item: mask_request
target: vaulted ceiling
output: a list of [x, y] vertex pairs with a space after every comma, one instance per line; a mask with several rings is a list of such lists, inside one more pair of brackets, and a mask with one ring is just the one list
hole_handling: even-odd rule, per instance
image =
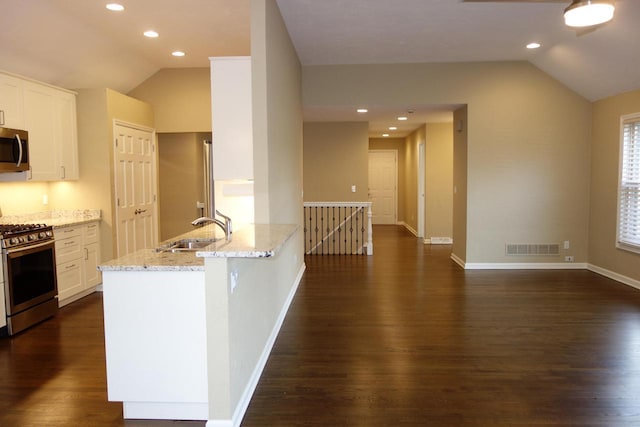
[[[522, 0], [475, 2], [455, 0], [277, 0], [297, 51], [303, 65], [524, 60], [533, 64], [589, 100], [596, 100], [619, 93], [640, 88], [640, 54], [635, 44], [640, 38], [640, 0], [617, 0], [614, 20], [597, 28], [581, 32], [570, 29], [563, 24], [562, 13], [571, 0]], [[106, 0], [0, 0], [1, 16], [0, 69], [68, 88], [108, 87], [126, 93], [162, 68], [207, 67], [209, 56], [250, 55], [250, 33], [249, 0], [121, 0], [126, 10], [116, 14], [105, 9]], [[143, 31], [153, 29], [160, 33], [159, 38], [149, 39], [142, 36]], [[524, 46], [533, 40], [543, 44], [538, 50], [528, 50]], [[187, 55], [178, 59], [169, 54], [175, 50], [183, 50]]]

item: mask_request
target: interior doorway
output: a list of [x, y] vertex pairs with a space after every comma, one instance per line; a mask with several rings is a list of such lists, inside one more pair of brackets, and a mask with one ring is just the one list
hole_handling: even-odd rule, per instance
[[372, 224], [397, 224], [397, 150], [369, 150], [368, 173], [368, 179], [369, 185], [368, 198], [372, 205]]
[[123, 256], [139, 249], [155, 247], [158, 241], [157, 200], [156, 190], [157, 186], [155, 135], [155, 130], [129, 124], [115, 122], [114, 126], [114, 180], [116, 205], [115, 210], [116, 239], [117, 257]]

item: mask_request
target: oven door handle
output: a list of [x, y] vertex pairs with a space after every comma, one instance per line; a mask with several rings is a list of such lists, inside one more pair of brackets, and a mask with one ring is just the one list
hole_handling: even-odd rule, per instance
[[17, 248], [9, 249], [7, 250], [7, 254], [14, 254], [25, 251], [30, 251], [34, 249], [36, 249], [49, 245], [53, 243], [53, 240], [47, 240], [47, 241], [40, 243], [32, 245], [24, 246]]

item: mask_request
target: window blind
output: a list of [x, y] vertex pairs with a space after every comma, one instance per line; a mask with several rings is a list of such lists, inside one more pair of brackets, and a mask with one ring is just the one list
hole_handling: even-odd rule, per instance
[[618, 219], [618, 246], [636, 252], [640, 252], [640, 114], [622, 119], [622, 131], [621, 152]]

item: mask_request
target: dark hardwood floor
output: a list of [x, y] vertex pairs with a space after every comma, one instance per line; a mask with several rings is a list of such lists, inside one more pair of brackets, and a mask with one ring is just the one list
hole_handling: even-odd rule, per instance
[[[586, 271], [464, 271], [449, 259], [450, 246], [425, 246], [399, 226], [377, 226], [374, 231], [374, 257], [346, 256], [306, 257], [307, 270], [242, 424], [246, 427], [277, 426], [640, 426], [640, 291]], [[0, 426], [204, 426], [204, 422], [122, 421], [120, 403], [107, 403], [101, 294], [95, 294], [63, 308], [56, 317], [14, 337], [0, 339]]]

